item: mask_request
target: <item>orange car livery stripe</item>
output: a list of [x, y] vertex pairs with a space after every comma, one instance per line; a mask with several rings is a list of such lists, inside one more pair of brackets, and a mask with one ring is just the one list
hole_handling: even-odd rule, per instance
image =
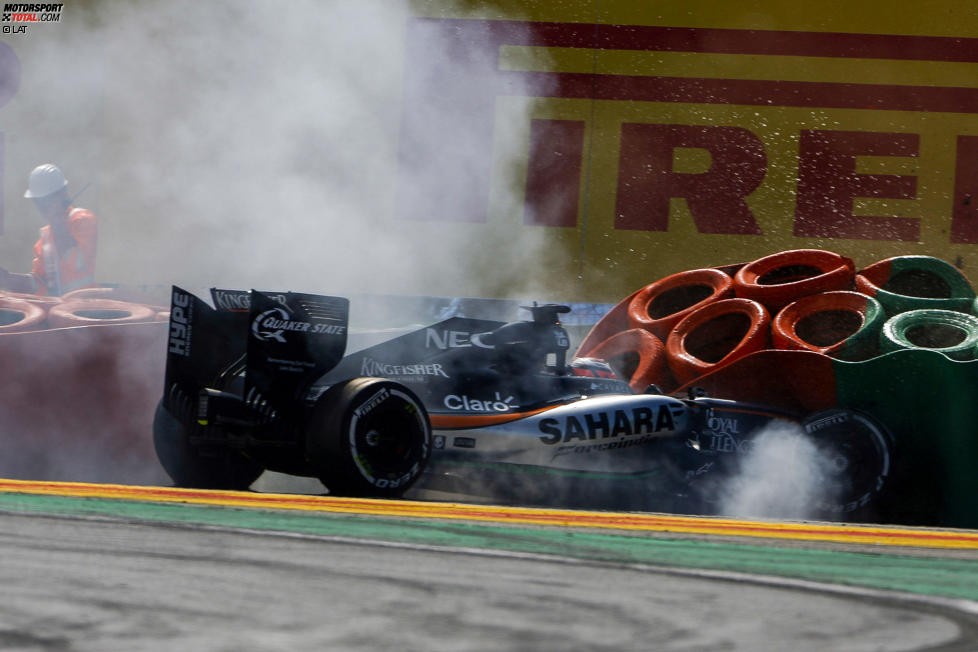
[[429, 414], [430, 422], [433, 429], [442, 430], [476, 428], [502, 424], [530, 417], [558, 407], [557, 404], [536, 409], [519, 412], [512, 412], [497, 414], [474, 415], [468, 414], [463, 415], [447, 414]]

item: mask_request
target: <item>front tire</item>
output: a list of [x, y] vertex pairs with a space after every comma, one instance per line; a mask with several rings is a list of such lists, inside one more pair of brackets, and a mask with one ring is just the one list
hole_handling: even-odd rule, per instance
[[827, 409], [811, 415], [802, 422], [806, 433], [814, 442], [826, 462], [824, 471], [827, 483], [834, 489], [817, 506], [827, 519], [848, 521], [863, 520], [871, 521], [880, 507], [881, 498], [891, 471], [891, 438], [884, 428], [868, 415], [847, 409]]
[[351, 380], [332, 387], [319, 398], [312, 410], [306, 429], [306, 444], [307, 458], [312, 468], [331, 494], [344, 496], [398, 498], [419, 479], [431, 453], [431, 429], [426, 410], [418, 397], [404, 385], [387, 379], [365, 377]]
[[205, 457], [189, 440], [189, 434], [185, 426], [164, 407], [161, 400], [154, 415], [153, 436], [155, 449], [162, 466], [177, 487], [228, 490], [246, 490], [263, 473], [263, 467], [235, 451]]

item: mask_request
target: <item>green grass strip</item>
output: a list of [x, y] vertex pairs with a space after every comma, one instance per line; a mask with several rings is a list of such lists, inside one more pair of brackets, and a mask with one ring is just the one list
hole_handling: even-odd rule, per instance
[[587, 531], [524, 526], [504, 526], [442, 520], [348, 515], [318, 512], [275, 511], [216, 506], [48, 496], [10, 493], [0, 495], [0, 511], [59, 515], [97, 515], [151, 522], [166, 522], [298, 533], [380, 541], [558, 555], [592, 561], [650, 564], [695, 569], [743, 572], [963, 599], [978, 600], [978, 562], [967, 559], [944, 559], [888, 553], [834, 551], [723, 542], [707, 542], [603, 531]]

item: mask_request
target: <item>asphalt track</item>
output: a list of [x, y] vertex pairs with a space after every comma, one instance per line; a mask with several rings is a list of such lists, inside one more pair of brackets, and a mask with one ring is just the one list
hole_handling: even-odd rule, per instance
[[6, 597], [0, 612], [0, 650], [347, 650], [978, 650], [978, 532], [688, 518], [667, 515], [510, 508], [430, 502], [349, 500], [322, 496], [194, 491], [169, 488], [0, 480], [0, 576]]

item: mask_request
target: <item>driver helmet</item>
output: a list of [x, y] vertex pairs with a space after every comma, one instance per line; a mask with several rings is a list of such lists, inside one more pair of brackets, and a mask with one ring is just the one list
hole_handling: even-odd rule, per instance
[[568, 365], [571, 374], [577, 376], [604, 378], [614, 379], [618, 378], [613, 369], [606, 361], [597, 358], [585, 357], [579, 357], [573, 359]]

